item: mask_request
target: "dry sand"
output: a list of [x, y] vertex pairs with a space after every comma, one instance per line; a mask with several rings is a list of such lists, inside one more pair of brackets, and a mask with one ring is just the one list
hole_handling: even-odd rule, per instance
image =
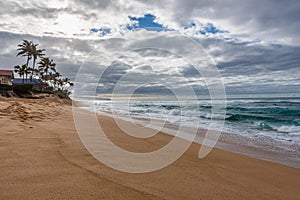
[[[4, 99], [0, 98], [0, 199], [146, 199], [272, 199], [299, 199], [300, 193], [300, 169], [290, 167], [237, 154], [215, 149], [204, 159], [198, 159], [199, 144], [193, 144], [181, 158], [171, 165], [161, 170], [152, 173], [142, 174], [129, 174], [116, 171], [105, 166], [91, 156], [83, 146], [75, 130], [71, 106], [65, 102], [55, 99], [27, 100], [15, 99]], [[125, 149], [136, 152], [146, 152], [161, 147], [170, 141], [172, 137], [165, 134], [160, 134], [147, 140], [134, 139], [123, 134], [109, 117], [100, 116], [101, 124], [104, 128], [113, 142]]]

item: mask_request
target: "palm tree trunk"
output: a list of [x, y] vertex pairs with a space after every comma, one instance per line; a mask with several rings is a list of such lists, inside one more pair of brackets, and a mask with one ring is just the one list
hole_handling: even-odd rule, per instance
[[34, 72], [36, 60], [34, 57], [33, 64], [33, 72]]
[[31, 82], [32, 82], [34, 70], [35, 69], [35, 65], [36, 59], [34, 57], [33, 62], [33, 66], [31, 76], [31, 80], [30, 78]]
[[30, 57], [29, 55], [27, 58], [27, 64], [26, 64], [28, 68]]

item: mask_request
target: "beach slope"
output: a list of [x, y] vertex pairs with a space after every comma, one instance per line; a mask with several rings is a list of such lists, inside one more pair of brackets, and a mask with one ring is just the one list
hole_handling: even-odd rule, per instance
[[[268, 199], [272, 200], [281, 199], [299, 199], [300, 193], [300, 169], [294, 168], [257, 159], [221, 150], [215, 149], [204, 159], [198, 159], [199, 144], [193, 144], [181, 158], [171, 165], [161, 170], [152, 173], [142, 174], [131, 174], [119, 172], [107, 167], [92, 157], [83, 146], [76, 131], [72, 115], [72, 108], [70, 103], [53, 98], [35, 100], [21, 99], [4, 99], [0, 98], [0, 199], [131, 199], [217, 199]], [[172, 136], [160, 133], [154, 137], [144, 140], [132, 138], [122, 133], [111, 118], [103, 116], [99, 116], [103, 128], [113, 142], [122, 148], [135, 152], [146, 152], [160, 148], [171, 140]]]

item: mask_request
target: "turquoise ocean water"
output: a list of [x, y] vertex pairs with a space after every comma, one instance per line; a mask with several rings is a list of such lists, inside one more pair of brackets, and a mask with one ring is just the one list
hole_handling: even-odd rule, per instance
[[[300, 97], [292, 97], [284, 98], [241, 98], [227, 99], [226, 116], [222, 111], [222, 116], [217, 113], [212, 114], [212, 105], [210, 100], [184, 101], [179, 102], [166, 100], [131, 100], [129, 103], [124, 101], [96, 101], [95, 106], [96, 110], [101, 111], [113, 112], [119, 114], [129, 115], [133, 117], [149, 118], [154, 119], [163, 120], [170, 124], [179, 125], [196, 128], [207, 128], [209, 124], [213, 121], [214, 125], [213, 129], [221, 129], [225, 132], [235, 133], [247, 137], [269, 137], [275, 140], [293, 144], [300, 144]], [[221, 118], [225, 119], [223, 128]]]

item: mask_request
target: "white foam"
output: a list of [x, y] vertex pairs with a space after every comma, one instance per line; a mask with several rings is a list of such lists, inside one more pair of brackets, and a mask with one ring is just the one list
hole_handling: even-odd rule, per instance
[[300, 126], [282, 126], [277, 129], [279, 132], [289, 133], [287, 134], [292, 135], [299, 136], [300, 134]]

